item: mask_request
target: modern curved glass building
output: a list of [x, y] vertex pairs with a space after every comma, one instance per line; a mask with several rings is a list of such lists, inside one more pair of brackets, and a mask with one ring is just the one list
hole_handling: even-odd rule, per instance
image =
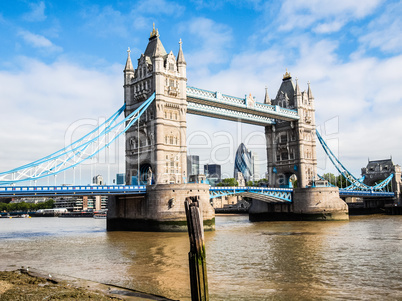
[[234, 177], [236, 178], [238, 172], [241, 172], [246, 182], [252, 180], [253, 180], [254, 168], [254, 158], [251, 151], [248, 151], [244, 144], [242, 143], [241, 143], [238, 148], [236, 152], [234, 166]]

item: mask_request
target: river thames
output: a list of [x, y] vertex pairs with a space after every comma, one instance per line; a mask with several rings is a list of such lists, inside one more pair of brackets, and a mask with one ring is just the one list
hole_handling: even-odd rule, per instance
[[[268, 222], [250, 223], [247, 215], [217, 215], [216, 220], [216, 231], [205, 233], [210, 300], [402, 300], [402, 216], [390, 216], [378, 215], [351, 217], [349, 222]], [[44, 271], [122, 286], [179, 300], [190, 300], [188, 263], [189, 241], [187, 233], [110, 232], [106, 232], [106, 220], [89, 218], [0, 218], [0, 269], [12, 269], [29, 266]]]

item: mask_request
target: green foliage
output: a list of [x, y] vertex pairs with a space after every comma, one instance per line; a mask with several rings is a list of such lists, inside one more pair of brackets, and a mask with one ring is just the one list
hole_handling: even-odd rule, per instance
[[344, 188], [348, 186], [349, 184], [346, 178], [345, 178], [342, 174], [338, 176], [337, 179], [337, 186], [341, 188]]
[[252, 186], [257, 187], [264, 186], [268, 186], [268, 179], [264, 178], [262, 179], [261, 179], [257, 181], [248, 181], [246, 184], [246, 186]]
[[322, 176], [322, 177], [330, 183], [334, 185], [334, 184], [336, 180], [336, 178], [334, 174], [330, 173], [327, 173]]
[[217, 186], [238, 186], [238, 183], [235, 178], [225, 178], [227, 179], [223, 179], [221, 183], [217, 184]]
[[7, 204], [5, 203], [0, 203], [0, 212], [6, 211], [7, 207]]
[[6, 212], [23, 211], [21, 212], [35, 211], [41, 209], [50, 209], [54, 208], [54, 199], [50, 199], [46, 201], [38, 204], [22, 202], [18, 203], [0, 203], [0, 212]]
[[338, 176], [333, 175], [335, 174], [329, 173], [327, 173], [321, 176], [331, 184], [336, 186], [340, 188], [344, 188], [348, 186], [349, 184], [347, 180], [342, 174]]

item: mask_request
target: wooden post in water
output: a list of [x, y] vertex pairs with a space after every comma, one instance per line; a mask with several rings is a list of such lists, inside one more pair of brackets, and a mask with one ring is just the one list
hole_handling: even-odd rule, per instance
[[205, 301], [209, 300], [208, 287], [206, 264], [206, 256], [204, 240], [203, 222], [202, 215], [201, 218], [198, 199], [193, 197], [188, 197], [185, 202], [185, 206], [187, 221], [188, 232], [190, 241], [189, 264], [191, 291], [191, 301]]

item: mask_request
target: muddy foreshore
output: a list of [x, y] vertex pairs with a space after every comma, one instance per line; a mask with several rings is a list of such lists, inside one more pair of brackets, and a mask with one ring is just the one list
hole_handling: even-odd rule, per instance
[[35, 269], [27, 268], [21, 268], [21, 269], [9, 271], [0, 271], [0, 300], [30, 300], [34, 301], [39, 300], [129, 300], [160, 300], [171, 301], [173, 300], [162, 297], [137, 291], [107, 284], [103, 284], [86, 280], [60, 275], [51, 275]]

